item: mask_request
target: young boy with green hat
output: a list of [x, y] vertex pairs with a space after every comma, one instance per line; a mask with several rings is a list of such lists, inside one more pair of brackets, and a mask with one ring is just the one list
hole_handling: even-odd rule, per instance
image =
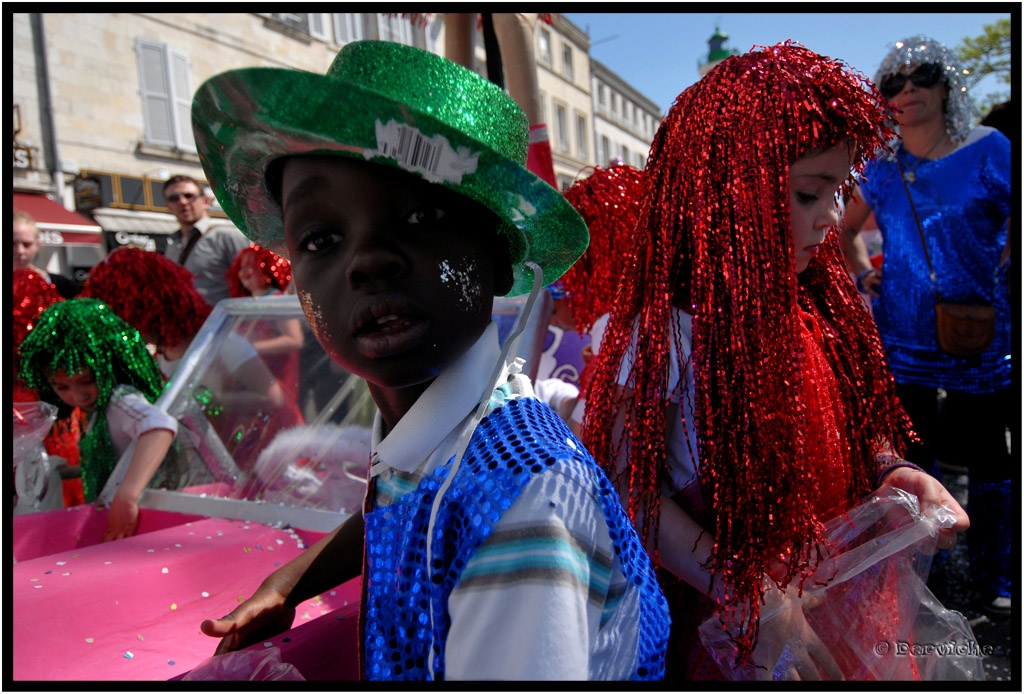
[[388, 42], [366, 41], [345, 45], [325, 75], [273, 68], [248, 68], [219, 74], [199, 88], [193, 104], [193, 125], [203, 167], [225, 211], [252, 240], [291, 260], [299, 300], [320, 343], [343, 367], [366, 379], [378, 409], [373, 434], [370, 483], [364, 510], [265, 581], [255, 595], [221, 620], [205, 620], [202, 631], [222, 638], [218, 654], [246, 646], [291, 626], [295, 604], [363, 572], [361, 668], [366, 679], [643, 679], [663, 677], [668, 613], [650, 562], [610, 483], [556, 413], [537, 400], [517, 361], [505, 363], [511, 337], [501, 349], [491, 314], [493, 296], [531, 293], [531, 301], [577, 259], [588, 244], [585, 223], [559, 193], [525, 168], [528, 122], [512, 98], [469, 70], [428, 52]]

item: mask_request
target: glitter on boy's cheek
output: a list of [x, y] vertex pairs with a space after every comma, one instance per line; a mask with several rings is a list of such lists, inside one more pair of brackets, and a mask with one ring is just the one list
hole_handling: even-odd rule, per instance
[[439, 266], [441, 282], [447, 285], [450, 284], [455, 292], [459, 306], [469, 312], [475, 311], [480, 306], [481, 298], [481, 290], [478, 280], [475, 261], [471, 259], [463, 259], [464, 267], [453, 266], [448, 260], [442, 260]]
[[331, 335], [319, 306], [315, 304], [311, 294], [304, 290], [298, 290], [297, 295], [300, 301], [301, 306], [309, 324], [313, 331], [316, 338], [326, 349], [331, 340]]

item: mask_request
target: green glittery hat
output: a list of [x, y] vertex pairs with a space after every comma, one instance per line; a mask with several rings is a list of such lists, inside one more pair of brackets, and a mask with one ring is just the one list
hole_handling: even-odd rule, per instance
[[276, 159], [297, 154], [329, 154], [346, 156], [402, 169], [461, 194], [487, 207], [500, 218], [499, 230], [510, 239], [514, 281], [510, 296], [530, 292], [533, 275], [523, 263], [531, 260], [543, 269], [543, 284], [550, 284], [563, 274], [586, 249], [589, 238], [585, 222], [561, 194], [525, 167], [528, 144], [528, 121], [518, 104], [504, 91], [468, 69], [426, 51], [386, 41], [358, 41], [343, 46], [325, 75], [283, 68], [249, 68], [226, 71], [206, 81], [197, 91], [191, 108], [195, 139], [204, 171], [225, 212], [250, 239], [286, 258], [282, 211], [266, 182], [267, 167]]

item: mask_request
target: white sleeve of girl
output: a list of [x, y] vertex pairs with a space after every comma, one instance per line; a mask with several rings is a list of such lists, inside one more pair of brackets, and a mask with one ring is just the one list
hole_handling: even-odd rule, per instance
[[121, 456], [130, 443], [146, 432], [155, 429], [164, 429], [176, 434], [178, 426], [176, 419], [148, 401], [143, 394], [134, 388], [124, 385], [119, 385], [114, 390], [107, 407], [106, 415], [112, 443], [117, 457]]

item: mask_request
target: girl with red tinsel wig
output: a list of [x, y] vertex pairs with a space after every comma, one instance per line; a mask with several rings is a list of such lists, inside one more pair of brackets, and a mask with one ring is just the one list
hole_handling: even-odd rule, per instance
[[[293, 408], [296, 423], [302, 423], [302, 418], [297, 405], [299, 381], [299, 353], [304, 341], [301, 324], [297, 319], [283, 320], [261, 320], [245, 321], [239, 325], [238, 330], [252, 344], [287, 394], [286, 406]], [[234, 298], [279, 295], [284, 293], [291, 281], [291, 265], [287, 260], [254, 243], [239, 252], [226, 274], [230, 297]]]
[[[845, 269], [835, 232], [838, 198], [867, 160], [893, 136], [884, 100], [867, 80], [844, 65], [789, 42], [729, 58], [678, 97], [656, 135], [645, 172], [645, 192], [634, 259], [628, 262], [597, 360], [587, 406], [584, 441], [619, 486], [621, 497], [666, 576], [666, 591], [674, 605], [668, 676], [716, 680], [723, 677], [696, 635], [699, 624], [716, 613], [744, 659], [756, 656], [760, 607], [767, 590], [796, 593], [820, 560], [821, 527], [880, 485], [893, 485], [916, 495], [924, 507], [944, 503], [958, 515], [954, 528], [941, 531], [939, 546], [949, 548], [968, 523], [962, 509], [938, 481], [897, 456], [910, 436], [908, 419], [897, 400], [876, 329]], [[818, 642], [782, 677], [827, 678], [847, 675]]]
[[631, 257], [639, 217], [641, 197], [643, 192], [643, 172], [625, 164], [617, 163], [605, 168], [597, 167], [585, 178], [577, 181], [563, 194], [586, 222], [590, 233], [590, 244], [583, 255], [556, 284], [563, 289], [563, 298], [555, 299], [555, 311], [558, 316], [561, 306], [567, 306], [569, 317], [560, 319], [562, 323], [570, 323], [579, 334], [590, 333], [591, 343], [584, 348], [583, 357], [585, 365], [580, 378], [580, 394], [569, 419], [569, 426], [579, 437], [584, 416], [587, 389], [593, 369], [593, 355], [597, 350], [615, 300], [615, 293], [625, 260]]

